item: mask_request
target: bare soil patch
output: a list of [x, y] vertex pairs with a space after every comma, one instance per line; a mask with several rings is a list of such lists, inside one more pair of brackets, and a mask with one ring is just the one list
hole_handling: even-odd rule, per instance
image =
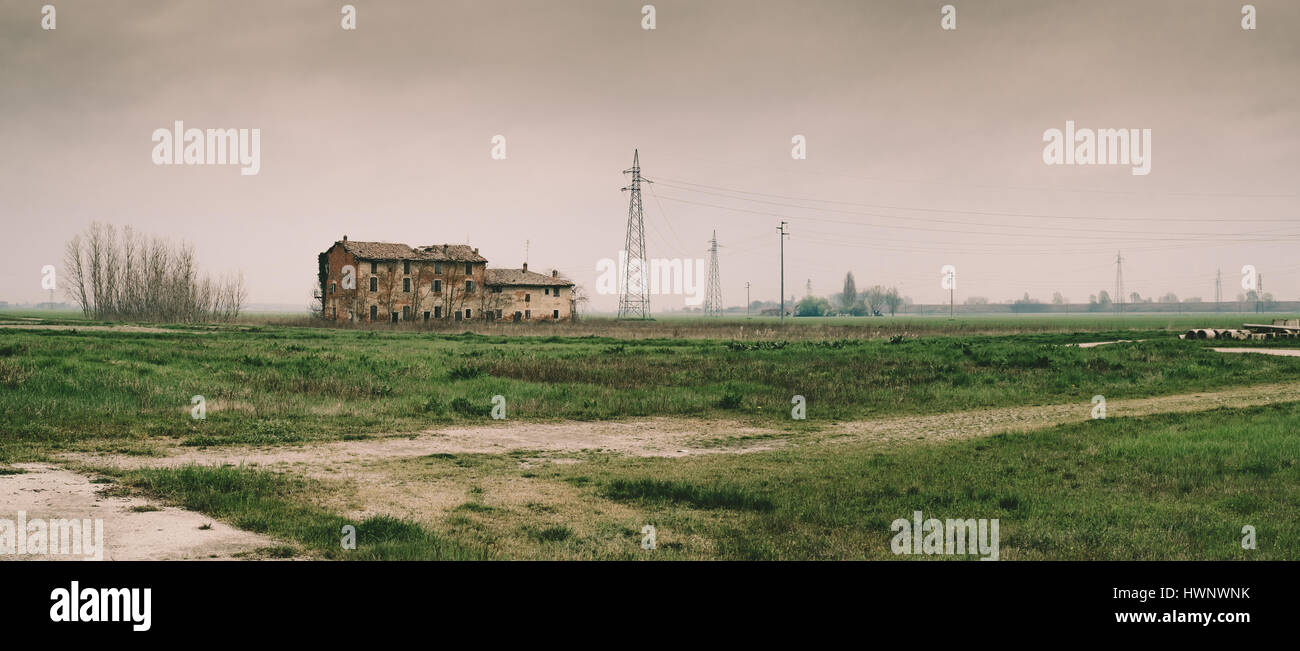
[[[236, 529], [199, 513], [162, 505], [142, 498], [105, 495], [104, 484], [93, 484], [86, 476], [45, 464], [14, 464], [26, 473], [0, 476], [0, 504], [4, 505], [0, 517], [17, 521], [19, 511], [25, 512], [27, 519], [103, 519], [103, 560], [129, 560], [228, 559], [237, 554], [280, 544], [273, 538]], [[57, 554], [16, 556], [17, 560], [81, 560], [85, 557]]]
[[1252, 353], [1281, 356], [1296, 357], [1300, 357], [1300, 349], [1281, 349], [1259, 348], [1245, 348], [1217, 347], [1212, 350], [1224, 353]]
[[[256, 466], [324, 480], [343, 489], [325, 491], [314, 501], [331, 511], [358, 518], [383, 514], [438, 526], [496, 528], [513, 526], [512, 514], [539, 508], [552, 509], [555, 522], [575, 522], [595, 518], [629, 527], [616, 508], [601, 504], [599, 513], [572, 488], [531, 479], [474, 471], [458, 474], [410, 463], [417, 458], [435, 454], [501, 454], [526, 450], [516, 461], [524, 469], [552, 463], [584, 463], [590, 454], [675, 457], [703, 454], [736, 454], [810, 444], [878, 443], [883, 446], [927, 443], [991, 435], [999, 432], [1036, 430], [1091, 419], [1092, 403], [1086, 398], [1066, 404], [1011, 407], [919, 416], [905, 416], [831, 424], [819, 430], [792, 432], [774, 427], [759, 427], [735, 421], [657, 418], [620, 422], [513, 423], [436, 429], [414, 434], [360, 440], [273, 447], [238, 446], [203, 448], [169, 446], [161, 457], [80, 453], [61, 456], [75, 465], [130, 468], [228, 464]], [[1107, 417], [1202, 411], [1223, 407], [1240, 407], [1300, 400], [1300, 383], [1285, 383], [1149, 398], [1127, 399], [1108, 396]], [[465, 503], [479, 500], [496, 511], [465, 512]]]

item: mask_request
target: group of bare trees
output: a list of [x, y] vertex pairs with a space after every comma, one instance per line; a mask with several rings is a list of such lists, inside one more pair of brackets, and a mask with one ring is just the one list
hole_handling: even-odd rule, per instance
[[[846, 315], [863, 316], [880, 315], [885, 309], [893, 316], [907, 299], [900, 294], [897, 288], [875, 285], [864, 291], [859, 291], [856, 287], [856, 282], [852, 272], [848, 272], [845, 277], [843, 291], [834, 296], [840, 313]], [[826, 301], [825, 307], [828, 312], [832, 309], [830, 302]]]
[[200, 275], [192, 245], [184, 242], [177, 244], [160, 237], [148, 237], [127, 226], [119, 231], [114, 225], [96, 223], [67, 243], [64, 261], [65, 291], [88, 318], [182, 322], [231, 321], [238, 317], [247, 297], [242, 276], [219, 279]]

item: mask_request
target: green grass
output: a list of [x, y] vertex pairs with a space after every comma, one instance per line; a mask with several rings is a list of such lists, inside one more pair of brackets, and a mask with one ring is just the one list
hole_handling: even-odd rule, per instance
[[[1300, 501], [1300, 402], [1262, 407], [1091, 421], [1030, 433], [1005, 434], [945, 444], [813, 444], [784, 451], [674, 459], [605, 457], [580, 466], [550, 466], [528, 481], [575, 487], [578, 504], [528, 502], [521, 508], [486, 506], [496, 495], [476, 484], [485, 467], [495, 477], [522, 475], [505, 455], [482, 455], [484, 464], [444, 467], [461, 478], [473, 496], [439, 524], [423, 525], [383, 516], [354, 523], [313, 505], [321, 486], [273, 472], [231, 467], [142, 470], [119, 475], [124, 485], [251, 531], [266, 533], [299, 546], [309, 555], [334, 559], [426, 559], [523, 558], [776, 560], [781, 559], [967, 559], [953, 556], [897, 556], [890, 551], [891, 522], [920, 510], [927, 519], [999, 519], [1001, 559], [1153, 560], [1300, 559], [1300, 523], [1294, 516]], [[642, 524], [657, 526], [659, 548], [651, 553], [638, 549]], [[339, 532], [345, 523], [357, 526], [357, 550], [341, 550]], [[1258, 549], [1241, 549], [1241, 530], [1246, 524], [1257, 528]], [[398, 462], [426, 465], [433, 457]], [[574, 519], [575, 507], [589, 515]]]
[[[123, 485], [130, 489], [161, 498], [182, 507], [223, 520], [238, 528], [294, 542], [313, 556], [339, 560], [471, 560], [487, 558], [486, 551], [443, 539], [416, 523], [385, 516], [375, 516], [359, 522], [336, 516], [310, 504], [312, 491], [320, 490], [309, 481], [275, 473], [239, 467], [212, 467], [189, 466], [178, 468], [136, 470], [118, 474]], [[344, 525], [356, 527], [356, 548], [350, 551], [342, 546]]]
[[[1205, 349], [1212, 342], [1180, 341], [1161, 330], [1030, 334], [991, 336], [807, 340], [612, 339], [596, 337], [521, 337], [256, 326], [251, 329], [219, 328], [206, 334], [85, 331], [3, 331], [0, 341], [0, 462], [35, 460], [53, 450], [144, 444], [156, 436], [179, 437], [186, 445], [279, 444], [418, 430], [447, 423], [488, 422], [492, 395], [504, 395], [510, 420], [607, 419], [666, 415], [786, 421], [793, 394], [807, 397], [809, 423], [900, 413], [936, 413], [984, 407], [1086, 400], [1094, 395], [1137, 397], [1300, 379], [1300, 358], [1224, 356]], [[1116, 338], [1154, 340], [1084, 349], [1062, 344]], [[191, 396], [206, 399], [206, 420], [191, 419]], [[1300, 342], [1287, 340], [1259, 345], [1298, 346]]]
[[[1112, 418], [1024, 434], [1001, 434], [977, 440], [885, 450], [873, 445], [826, 445], [779, 452], [672, 459], [625, 459], [579, 469], [551, 471], [549, 478], [558, 482], [582, 476], [591, 497], [638, 504], [644, 522], [657, 523], [661, 540], [708, 541], [686, 548], [678, 557], [740, 559], [893, 559], [890, 523], [920, 510], [929, 518], [999, 518], [1002, 559], [1300, 559], [1300, 521], [1294, 516], [1300, 503], [1300, 402], [1248, 409], [1224, 409], [1200, 415], [1173, 414], [1134, 419]], [[1259, 549], [1243, 550], [1240, 545], [1243, 525], [1257, 527]]]

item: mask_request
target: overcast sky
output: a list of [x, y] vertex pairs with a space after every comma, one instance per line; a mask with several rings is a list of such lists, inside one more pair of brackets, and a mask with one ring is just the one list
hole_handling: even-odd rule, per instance
[[[639, 147], [644, 176], [659, 181], [644, 195], [648, 256], [704, 258], [711, 231], [718, 230], [724, 301], [742, 305], [748, 280], [754, 300], [778, 298], [778, 221], [790, 221], [786, 255], [786, 294], [831, 294], [851, 269], [859, 285], [895, 285], [919, 302], [947, 301], [938, 272], [947, 263], [958, 268], [958, 301], [976, 294], [998, 302], [1025, 294], [1049, 302], [1055, 290], [1077, 303], [1114, 284], [1116, 251], [1123, 250], [1125, 285], [1132, 292], [1213, 298], [1215, 270], [1223, 269], [1225, 298], [1240, 294], [1240, 267], [1255, 264], [1276, 297], [1300, 300], [1300, 2], [1258, 0], [1258, 29], [1241, 28], [1241, 1], [956, 1], [957, 30], [940, 29], [942, 1], [702, 0], [656, 2], [656, 30], [642, 30], [642, 0], [356, 1], [357, 30], [340, 29], [340, 2], [154, 1], [56, 1], [57, 30], [41, 30], [41, 2], [0, 0], [0, 214], [9, 246], [0, 261], [0, 301], [43, 301], [40, 267], [61, 262], [63, 243], [97, 219], [193, 242], [207, 271], [243, 271], [253, 302], [307, 304], [318, 254], [337, 239], [473, 244], [494, 266], [519, 266], [528, 240], [531, 269], [557, 268], [594, 292], [598, 261], [618, 257], [627, 221], [624, 170]], [[236, 166], [155, 166], [151, 134], [179, 119], [188, 127], [261, 129], [260, 174], [243, 177]], [[1129, 166], [1050, 166], [1043, 163], [1043, 133], [1071, 119], [1080, 128], [1152, 129], [1151, 174], [1133, 176]], [[791, 137], [807, 138], [807, 159], [791, 159]], [[495, 134], [506, 136], [507, 159], [490, 158]], [[681, 306], [681, 297], [651, 297], [654, 310]], [[617, 297], [595, 295], [591, 308], [612, 311]]]

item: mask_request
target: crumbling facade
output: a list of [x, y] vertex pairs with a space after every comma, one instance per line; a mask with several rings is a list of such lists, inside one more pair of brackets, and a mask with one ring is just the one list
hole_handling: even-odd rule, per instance
[[345, 236], [318, 256], [318, 280], [320, 284], [322, 315], [326, 319], [400, 322], [442, 320], [494, 320], [504, 318], [521, 321], [572, 319], [574, 285], [554, 272], [549, 276], [520, 269], [488, 269], [486, 259], [470, 246], [446, 244], [414, 247], [399, 243], [349, 241]]
[[526, 262], [521, 269], [487, 269], [486, 280], [488, 291], [500, 297], [500, 304], [496, 308], [495, 318], [507, 318], [513, 321], [562, 321], [571, 319], [575, 301], [574, 284], [561, 276], [553, 269], [549, 275], [529, 271]]

